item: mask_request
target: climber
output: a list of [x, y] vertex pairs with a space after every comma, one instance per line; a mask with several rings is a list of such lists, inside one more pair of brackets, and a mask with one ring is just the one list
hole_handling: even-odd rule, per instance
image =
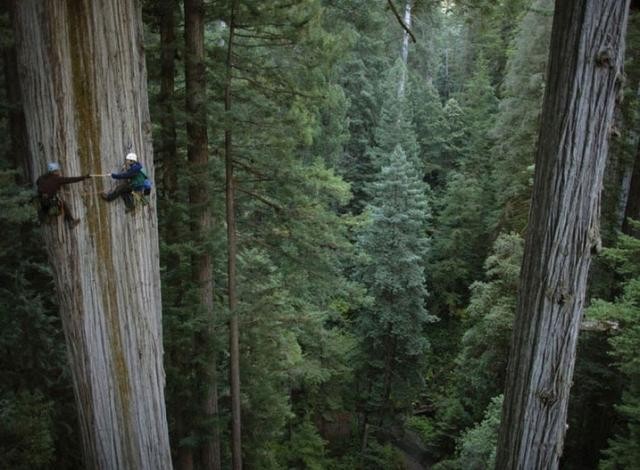
[[128, 153], [125, 158], [125, 164], [121, 173], [111, 173], [112, 179], [125, 180], [120, 183], [111, 191], [100, 195], [104, 200], [109, 202], [115, 200], [119, 195], [123, 200], [126, 207], [126, 212], [134, 211], [135, 207], [133, 196], [134, 192], [141, 194], [148, 195], [151, 189], [151, 183], [144, 171], [142, 166], [138, 161], [136, 153]]
[[63, 214], [66, 222], [72, 228], [76, 226], [81, 220], [74, 218], [68, 205], [58, 194], [60, 186], [81, 181], [91, 177], [89, 175], [74, 177], [65, 177], [61, 176], [60, 165], [56, 162], [49, 162], [47, 165], [47, 173], [39, 177], [36, 182], [39, 202], [38, 213], [40, 222], [45, 222], [48, 216]]

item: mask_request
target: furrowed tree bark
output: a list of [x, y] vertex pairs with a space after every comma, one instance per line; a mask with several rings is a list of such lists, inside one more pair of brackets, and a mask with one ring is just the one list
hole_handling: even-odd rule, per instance
[[[192, 177], [189, 188], [189, 195], [192, 212], [192, 235], [199, 247], [198, 252], [192, 256], [193, 279], [198, 286], [201, 307], [207, 316], [209, 327], [197, 337], [196, 349], [201, 348], [200, 353], [207, 356], [207, 364], [201, 372], [202, 379], [207, 382], [205, 395], [202, 405], [203, 417], [213, 419], [217, 422], [218, 412], [218, 404], [216, 372], [216, 357], [208, 352], [212, 349], [214, 317], [214, 291], [212, 257], [208, 240], [211, 235], [212, 217], [208, 187], [208, 151], [206, 89], [206, 73], [204, 35], [205, 13], [203, 0], [184, 0], [185, 24], [185, 62], [187, 125], [187, 135], [188, 139], [187, 152]], [[200, 467], [204, 469], [220, 470], [220, 448], [217, 424], [211, 430], [211, 437], [206, 439], [200, 450]]]
[[617, 0], [565, 0], [557, 3], [552, 32], [550, 61], [536, 161], [535, 180], [521, 278], [498, 445], [496, 469], [557, 469], [563, 448], [569, 395], [575, 359], [576, 343], [584, 306], [587, 276], [591, 260], [591, 252], [599, 243], [599, 203], [616, 94], [619, 89], [624, 53], [624, 40], [629, 2]]
[[[228, 258], [228, 298], [230, 315], [229, 328], [230, 358], [230, 373], [232, 420], [232, 464], [234, 470], [242, 470], [241, 412], [240, 389], [240, 373], [239, 324], [237, 314], [236, 266], [237, 250], [237, 239], [235, 205], [235, 192], [232, 131], [228, 118], [225, 130], [226, 203]], [[232, 57], [235, 28], [235, 14], [237, 6], [237, 0], [232, 0], [231, 5], [228, 25], [229, 29], [229, 37], [227, 47], [225, 88], [225, 113], [229, 116], [232, 104]]]
[[[72, 230], [60, 219], [42, 229], [57, 288], [79, 416], [85, 467], [95, 469], [171, 469], [171, 463], [164, 403], [164, 384], [159, 257], [155, 198], [132, 214], [125, 214], [121, 201], [107, 204], [98, 197], [98, 192], [113, 187], [108, 179], [96, 179], [68, 187], [64, 196], [82, 222]], [[15, 3], [15, 26], [20, 78], [34, 179], [44, 170], [47, 161], [59, 161], [66, 175], [107, 173], [121, 167], [124, 154], [130, 144], [143, 161], [150, 177], [154, 174], [143, 47], [141, 12], [134, 0], [20, 0]]]

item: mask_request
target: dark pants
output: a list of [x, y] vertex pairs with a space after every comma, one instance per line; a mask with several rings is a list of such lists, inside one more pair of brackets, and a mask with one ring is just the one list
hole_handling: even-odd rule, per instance
[[134, 209], [133, 190], [131, 186], [128, 182], [122, 182], [115, 187], [112, 191], [106, 194], [104, 198], [108, 201], [112, 201], [119, 197], [121, 197], [123, 200], [127, 209], [131, 210]]
[[40, 206], [38, 212], [39, 221], [44, 223], [51, 214], [52, 210], [56, 209], [62, 213], [67, 222], [72, 222], [75, 220], [73, 216], [70, 208], [66, 202], [57, 196], [49, 196], [45, 194], [40, 194], [39, 198], [40, 200]]

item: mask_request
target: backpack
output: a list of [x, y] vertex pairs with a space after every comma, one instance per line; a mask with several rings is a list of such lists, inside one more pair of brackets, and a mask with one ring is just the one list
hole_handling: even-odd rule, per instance
[[136, 191], [143, 191], [147, 194], [149, 194], [151, 189], [152, 184], [148, 177], [142, 168], [131, 180], [131, 187]]

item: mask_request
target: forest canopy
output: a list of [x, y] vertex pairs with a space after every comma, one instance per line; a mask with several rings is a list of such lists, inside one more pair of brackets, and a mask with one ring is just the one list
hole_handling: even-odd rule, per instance
[[[116, 9], [109, 0], [55, 2], [3, 1], [0, 22], [4, 84], [0, 89], [0, 413], [0, 469], [132, 468], [221, 469], [490, 469], [505, 461], [504, 424], [516, 405], [517, 339], [526, 326], [521, 314], [536, 301], [533, 288], [553, 275], [532, 275], [545, 252], [543, 225], [566, 211], [578, 214], [564, 233], [583, 227], [581, 197], [590, 200], [589, 227], [574, 237], [587, 247], [577, 255], [585, 298], [560, 280], [541, 294], [562, 314], [575, 302], [569, 363], [558, 359], [566, 392], [541, 390], [537, 397], [564, 422], [554, 452], [562, 469], [634, 469], [640, 461], [640, 25], [637, 2], [620, 2], [606, 24], [590, 1], [514, 0], [126, 0]], [[586, 158], [555, 180], [554, 165], [571, 144], [550, 146], [558, 129], [573, 116], [550, 112], [574, 83], [582, 84], [584, 109], [603, 108], [602, 119], [574, 117], [585, 131], [572, 141]], [[557, 29], [572, 7], [583, 14], [579, 38], [599, 54], [585, 59]], [[592, 155], [599, 162], [591, 187], [545, 202], [544, 195], [567, 188]], [[572, 246], [563, 245], [549, 258], [567, 267]], [[590, 44], [588, 33], [607, 29], [607, 44]], [[41, 177], [67, 178], [50, 195]], [[558, 320], [548, 336], [564, 331]], [[537, 211], [548, 202], [548, 218]]]

